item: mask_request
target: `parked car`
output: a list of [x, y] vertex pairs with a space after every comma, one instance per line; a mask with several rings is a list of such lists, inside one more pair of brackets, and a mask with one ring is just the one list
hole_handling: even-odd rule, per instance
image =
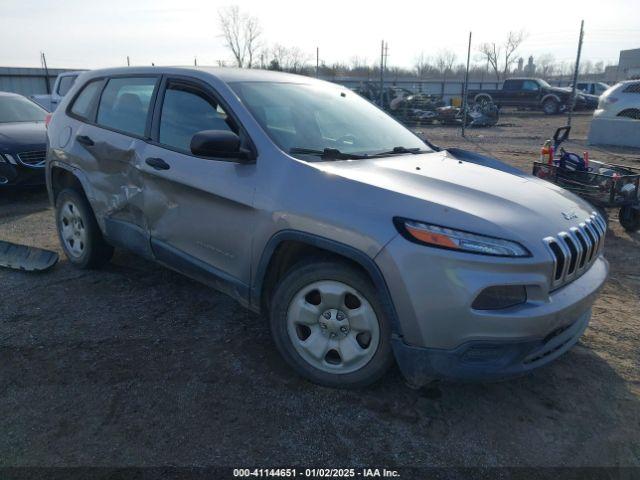
[[583, 93], [589, 94], [590, 95], [594, 95], [598, 97], [611, 86], [603, 82], [578, 82], [576, 88]]
[[51, 94], [42, 94], [32, 95], [30, 98], [44, 108], [49, 112], [53, 112], [57, 107], [61, 100], [71, 88], [82, 71], [74, 71], [72, 72], [65, 72], [58, 75], [54, 83]]
[[640, 80], [622, 81], [605, 91], [600, 98], [598, 108], [595, 112], [590, 127], [588, 138], [590, 144], [597, 144], [636, 147], [640, 147]]
[[340, 387], [364, 386], [381, 377], [395, 359], [410, 383], [420, 386], [435, 376], [468, 379], [494, 379], [518, 375], [551, 362], [572, 347], [587, 327], [596, 295], [608, 275], [608, 263], [602, 255], [606, 224], [587, 202], [556, 186], [526, 174], [495, 159], [456, 148], [443, 149], [423, 140], [372, 104], [344, 87], [302, 76], [257, 70], [138, 67], [93, 71], [82, 76], [53, 115], [48, 131], [47, 182], [62, 247], [70, 263], [82, 268], [95, 268], [110, 260], [114, 246], [123, 247], [225, 292], [247, 307], [268, 316], [274, 341], [285, 360], [300, 374], [319, 384]]
[[[545, 80], [534, 78], [512, 78], [504, 81], [501, 89], [493, 90], [469, 90], [467, 97], [477, 103], [485, 103], [492, 102], [499, 107], [514, 107], [541, 110], [547, 114], [557, 114], [568, 109], [571, 98], [571, 89], [550, 86]], [[582, 110], [596, 109], [597, 104], [597, 98], [579, 92], [576, 96], [575, 110]]]
[[25, 97], [14, 93], [0, 92], [0, 188], [10, 186], [45, 185], [44, 169], [46, 150], [46, 136], [45, 119], [47, 112], [39, 106]]

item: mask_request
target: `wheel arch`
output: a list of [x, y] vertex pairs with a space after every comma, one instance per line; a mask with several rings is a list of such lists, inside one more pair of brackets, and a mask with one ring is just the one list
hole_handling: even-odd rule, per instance
[[560, 105], [562, 105], [562, 101], [558, 95], [551, 93], [550, 93], [543, 96], [540, 102], [540, 105], [544, 104], [545, 101], [549, 99], [553, 99], [555, 101]]
[[267, 243], [261, 255], [251, 287], [251, 304], [253, 309], [257, 311], [268, 311], [269, 305], [269, 298], [280, 278], [284, 276], [289, 269], [304, 259], [312, 257], [321, 258], [325, 257], [344, 261], [358, 268], [370, 279], [380, 296], [380, 300], [391, 323], [393, 334], [402, 335], [397, 315], [390, 292], [382, 273], [373, 259], [363, 252], [349, 245], [316, 235], [294, 230], [283, 230], [273, 235]]
[[76, 188], [81, 193], [90, 201], [89, 192], [90, 194], [90, 184], [82, 172], [63, 163], [57, 162], [53, 162], [50, 167], [50, 171], [48, 185], [48, 192], [51, 205], [55, 206], [55, 202], [58, 194], [66, 188]]
[[474, 102], [478, 102], [477, 101], [482, 98], [486, 98], [490, 101], [493, 102], [493, 99], [491, 95], [487, 93], [478, 93], [474, 98]]

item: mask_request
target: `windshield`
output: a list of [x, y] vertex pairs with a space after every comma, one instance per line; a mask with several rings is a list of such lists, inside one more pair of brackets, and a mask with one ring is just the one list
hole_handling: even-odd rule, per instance
[[337, 150], [343, 154], [367, 155], [389, 153], [390, 155], [398, 152], [398, 147], [416, 150], [429, 150], [426, 144], [410, 131], [373, 105], [355, 93], [343, 87], [320, 83], [306, 84], [259, 82], [241, 82], [230, 84], [234, 91], [274, 142], [286, 153], [313, 155], [312, 151]]
[[539, 84], [544, 87], [546, 88], [550, 88], [552, 86], [549, 83], [542, 79], [538, 79]]
[[0, 96], [0, 123], [19, 122], [31, 122], [44, 121], [47, 112], [33, 102], [21, 96]]

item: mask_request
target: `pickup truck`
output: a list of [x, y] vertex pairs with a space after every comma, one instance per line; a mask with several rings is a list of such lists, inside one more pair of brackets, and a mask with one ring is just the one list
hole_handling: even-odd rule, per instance
[[43, 94], [31, 95], [29, 98], [50, 112], [54, 112], [61, 100], [74, 84], [77, 77], [84, 72], [80, 71], [72, 71], [70, 72], [65, 72], [58, 75], [53, 86], [52, 93], [50, 94]]
[[[469, 90], [468, 99], [480, 104], [492, 102], [499, 107], [514, 107], [540, 110], [549, 115], [560, 113], [568, 108], [571, 96], [571, 88], [552, 87], [545, 80], [533, 78], [512, 78], [504, 81], [501, 89], [495, 90]], [[576, 100], [575, 109], [596, 109], [598, 101], [597, 97], [580, 92], [576, 94]]]
[[611, 86], [603, 82], [577, 82], [577, 90], [587, 94], [598, 96], [598, 98], [601, 95]]

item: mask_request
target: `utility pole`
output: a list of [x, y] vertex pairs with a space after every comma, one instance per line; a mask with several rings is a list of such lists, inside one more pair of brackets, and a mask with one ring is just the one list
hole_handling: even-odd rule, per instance
[[380, 83], [379, 106], [383, 109], [384, 101], [384, 75], [386, 67], [387, 62], [388, 50], [388, 44], [382, 39], [381, 46], [380, 73]]
[[130, 58], [128, 55], [126, 58], [127, 61], [127, 65], [129, 68], [130, 64]]
[[472, 32], [469, 33], [468, 52], [465, 77], [463, 92], [463, 102], [462, 115], [463, 113], [462, 122], [462, 137], [465, 137], [465, 128], [467, 117], [468, 101], [467, 103], [468, 80], [469, 76], [470, 56], [471, 44], [472, 36]]
[[197, 67], [197, 57], [194, 57], [194, 66]]
[[577, 54], [575, 66], [573, 74], [572, 90], [570, 99], [569, 112], [567, 122], [567, 126], [571, 126], [572, 115], [575, 103], [576, 95], [577, 80], [579, 68], [584, 31], [584, 21], [582, 19], [581, 24]]
[[41, 58], [42, 62], [45, 72], [45, 82], [46, 92], [47, 94], [51, 94], [51, 92], [49, 80], [49, 73], [47, 65], [45, 53], [41, 51]]
[[316, 50], [316, 78], [318, 78], [319, 74], [319, 47], [317, 47]]

